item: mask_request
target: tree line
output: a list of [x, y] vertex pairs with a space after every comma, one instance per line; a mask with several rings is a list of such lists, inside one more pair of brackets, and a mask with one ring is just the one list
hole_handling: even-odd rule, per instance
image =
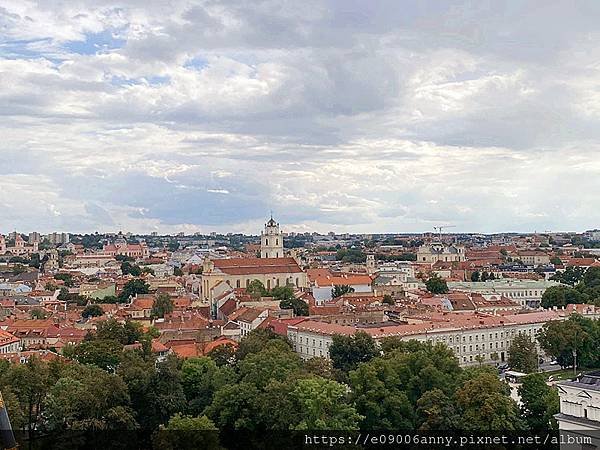
[[[559, 411], [556, 391], [546, 385], [543, 376], [533, 374], [527, 377], [521, 392], [523, 403], [520, 407], [511, 399], [507, 385], [499, 379], [494, 369], [484, 366], [461, 368], [452, 351], [444, 345], [388, 338], [379, 345], [366, 333], [360, 332], [352, 336], [334, 336], [330, 351], [331, 359], [317, 358], [302, 361], [287, 339], [267, 330], [254, 330], [242, 339], [236, 350], [229, 346], [218, 347], [206, 356], [182, 360], [171, 354], [160, 362], [152, 355], [150, 344], [156, 330], [144, 332], [137, 324], [106, 321], [82, 343], [65, 350], [70, 361], [59, 359], [46, 362], [32, 356], [25, 364], [0, 363], [0, 385], [14, 428], [40, 434], [76, 430], [243, 430], [253, 432], [272, 430], [351, 430], [362, 429], [487, 431], [492, 430], [545, 430], [556, 426], [552, 415]], [[124, 351], [124, 345], [142, 341], [141, 349]]]

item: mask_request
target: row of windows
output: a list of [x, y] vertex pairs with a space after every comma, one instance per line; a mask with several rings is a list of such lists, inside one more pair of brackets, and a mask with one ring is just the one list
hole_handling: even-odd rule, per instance
[[18, 351], [18, 344], [14, 344], [14, 345], [0, 347], [0, 353], [13, 353]]
[[510, 297], [525, 297], [530, 296], [528, 297], [537, 296], [541, 296], [542, 292], [540, 290], [539, 295], [537, 290], [533, 291], [523, 291], [511, 292], [507, 292], [506, 295]]
[[[505, 347], [505, 343], [506, 342], [502, 341], [501, 342], [489, 343], [488, 347], [487, 348], [489, 350], [493, 350], [495, 344], [495, 349], [502, 349]], [[475, 344], [475, 351], [484, 350], [486, 350], [486, 343], [482, 343], [481, 346], [479, 344]], [[460, 346], [455, 346], [455, 353], [460, 353]], [[462, 349], [463, 353], [467, 353], [467, 346], [463, 346]], [[469, 352], [473, 352], [473, 345], [469, 345]]]
[[[304, 338], [301, 335], [299, 338], [299, 343], [309, 345], [311, 340], [308, 337]], [[317, 344], [316, 339], [312, 338], [312, 346], [316, 348]], [[323, 340], [319, 339], [318, 341], [318, 345], [319, 347], [323, 347]], [[328, 348], [330, 346], [330, 342], [327, 342], [325, 346]]]
[[[267, 279], [266, 282], [266, 287], [267, 289], [271, 289], [271, 279]], [[236, 281], [236, 286], [237, 288], [241, 288], [241, 280], [239, 279], [237, 280]], [[280, 285], [280, 279], [277, 278], [275, 281], [275, 287], [279, 287]], [[296, 277], [295, 282], [296, 287], [299, 287], [299, 279], [300, 278]], [[292, 284], [294, 281], [291, 277], [287, 280], [287, 284]], [[247, 288], [249, 287], [250, 279], [246, 279], [245, 286]]]
[[[490, 340], [495, 340], [502, 339], [506, 336], [507, 338], [513, 336], [517, 333], [523, 333], [531, 335], [535, 335], [537, 329], [531, 329], [518, 331], [516, 330], [512, 330], [504, 332], [497, 332], [488, 334]], [[462, 335], [462, 343], [471, 342], [485, 341], [486, 337], [486, 333], [481, 333], [483, 334], [478, 334], [466, 336]], [[444, 336], [437, 336], [430, 338], [430, 340], [437, 341], [441, 341], [446, 342], [446, 340], [451, 344], [456, 342], [457, 343], [461, 342], [461, 337], [457, 336], [453, 337], [453, 336], [448, 337]]]
[[[323, 356], [323, 352], [322, 350], [318, 350], [318, 353], [315, 348], [312, 348], [312, 356], [318, 356], [322, 357]], [[302, 354], [304, 353], [310, 356], [311, 354], [311, 350], [310, 348], [306, 348], [306, 352], [304, 352], [304, 348], [300, 346], [299, 349], [299, 353]]]

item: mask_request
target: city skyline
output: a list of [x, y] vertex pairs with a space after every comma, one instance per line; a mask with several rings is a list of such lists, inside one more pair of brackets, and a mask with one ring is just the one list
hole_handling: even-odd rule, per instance
[[600, 128], [597, 2], [537, 7], [530, 3], [426, 5], [385, 2], [375, 7], [366, 2], [171, 2], [167, 5], [132, 1], [120, 3], [87, 1], [72, 2], [0, 2], [0, 84], [1, 114], [0, 230], [77, 231], [129, 230], [136, 233], [255, 232], [272, 209], [287, 231], [350, 232], [361, 233], [426, 232], [441, 224], [456, 224], [454, 231], [491, 233], [504, 231], [587, 230], [600, 223], [598, 137]]

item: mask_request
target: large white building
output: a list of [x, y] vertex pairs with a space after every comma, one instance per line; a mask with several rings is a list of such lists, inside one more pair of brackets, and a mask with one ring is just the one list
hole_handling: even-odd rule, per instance
[[568, 448], [598, 448], [600, 444], [600, 370], [582, 376], [572, 381], [564, 381], [557, 384], [560, 400], [560, 413], [555, 416], [558, 422], [560, 432], [579, 439], [578, 443], [584, 445]]
[[499, 279], [501, 280], [490, 280], [483, 282], [449, 282], [447, 283], [450, 290], [454, 290], [486, 294], [499, 294], [519, 303], [522, 306], [534, 308], [539, 308], [542, 297], [546, 289], [552, 286], [560, 285], [560, 283], [554, 281], [536, 280]]
[[466, 260], [465, 247], [460, 245], [448, 245], [438, 242], [434, 242], [420, 246], [417, 252], [417, 263], [426, 263], [433, 264], [439, 261], [446, 262], [460, 262]]
[[374, 326], [354, 327], [310, 320], [306, 320], [288, 328], [287, 334], [297, 353], [304, 359], [315, 357], [329, 358], [329, 349], [334, 334], [351, 335], [362, 330], [378, 341], [387, 337], [399, 337], [405, 340], [430, 341], [434, 343], [442, 342], [453, 350], [461, 366], [478, 364], [480, 360], [484, 363], [505, 362], [508, 357], [508, 349], [513, 338], [520, 333], [528, 334], [533, 339], [546, 322], [554, 320], [564, 320], [568, 315], [563, 311], [540, 311], [523, 314], [513, 314], [498, 316], [477, 313], [471, 314], [446, 314], [435, 320], [423, 320], [405, 324], [387, 324]]

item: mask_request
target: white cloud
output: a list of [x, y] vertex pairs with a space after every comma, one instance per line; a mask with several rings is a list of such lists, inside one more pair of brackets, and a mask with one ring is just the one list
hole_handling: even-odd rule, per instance
[[551, 229], [581, 229], [597, 226], [598, 220], [600, 112], [597, 22], [591, 20], [594, 7], [536, 9], [527, 4], [495, 5], [491, 8], [405, 5], [337, 2], [211, 1], [144, 2], [129, 0], [117, 3], [94, 1], [0, 2], [0, 168], [0, 230], [97, 229], [235, 231], [254, 232], [272, 208], [289, 230], [420, 231], [439, 223], [456, 223], [458, 230], [481, 231]]

